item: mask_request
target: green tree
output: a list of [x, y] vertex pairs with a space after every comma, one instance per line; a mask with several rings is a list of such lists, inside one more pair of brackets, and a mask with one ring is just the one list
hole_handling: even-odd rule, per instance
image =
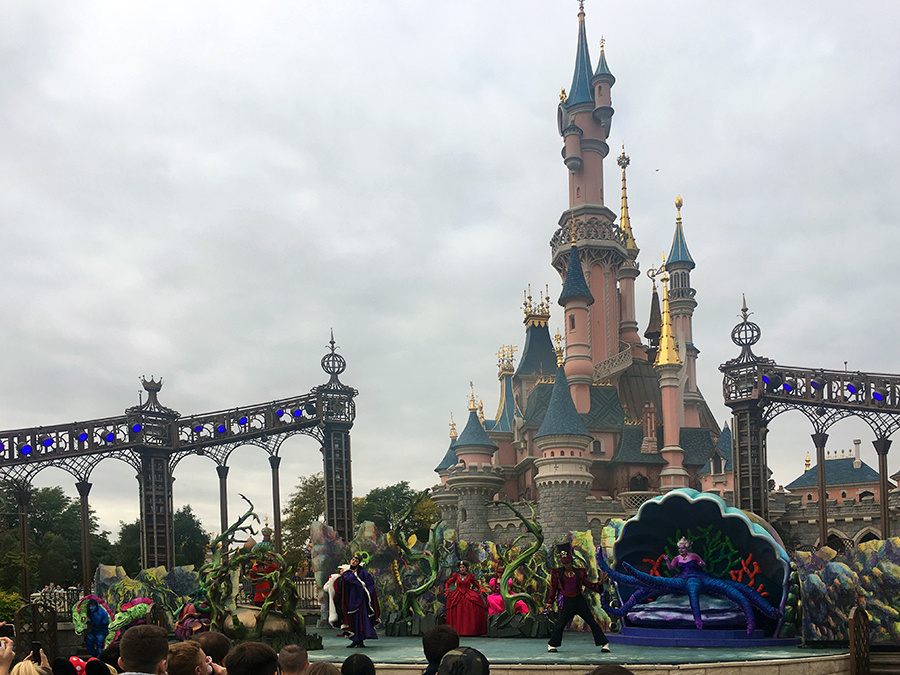
[[174, 513], [174, 533], [176, 550], [175, 555], [175, 565], [194, 565], [197, 570], [204, 562], [211, 538], [209, 533], [204, 530], [200, 521], [193, 512], [190, 505], [186, 505]]
[[[396, 519], [404, 512], [419, 493], [410, 487], [408, 481], [402, 481], [393, 485], [373, 489], [363, 498], [354, 498], [354, 522], [359, 523], [368, 520], [373, 522], [383, 532], [387, 532], [392, 526], [392, 519]], [[415, 532], [418, 538], [427, 539], [430, 528], [440, 519], [439, 510], [429, 496], [419, 504], [410, 517], [408, 529]]]
[[287, 563], [296, 566], [299, 574], [303, 574], [308, 571], [310, 539], [310, 527], [314, 522], [323, 520], [325, 515], [325, 489], [323, 472], [299, 478], [296, 489], [291, 494], [287, 505], [283, 511], [282, 528], [282, 542]]
[[120, 521], [119, 526], [118, 539], [111, 549], [111, 564], [123, 567], [129, 576], [133, 577], [141, 570], [141, 536], [140, 519], [133, 522], [127, 523]]

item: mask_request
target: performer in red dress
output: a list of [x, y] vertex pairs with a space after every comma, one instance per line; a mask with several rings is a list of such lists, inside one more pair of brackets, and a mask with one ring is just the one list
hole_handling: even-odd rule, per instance
[[[447, 580], [445, 587], [448, 591], [446, 595], [446, 623], [452, 627], [462, 636], [475, 636], [484, 634], [487, 630], [487, 613], [481, 586], [475, 576], [469, 573], [468, 562], [460, 561], [458, 565], [458, 570]], [[455, 584], [455, 590], [449, 590]]]

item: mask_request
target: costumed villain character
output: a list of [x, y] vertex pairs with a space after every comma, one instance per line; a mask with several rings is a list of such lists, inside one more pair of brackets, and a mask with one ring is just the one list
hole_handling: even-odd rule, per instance
[[368, 562], [368, 554], [356, 552], [352, 556], [348, 567], [334, 583], [335, 592], [334, 601], [341, 618], [341, 627], [352, 642], [348, 647], [365, 647], [364, 639], [378, 639], [375, 627], [379, 622], [380, 612], [373, 576], [363, 566], [363, 555]]
[[[487, 612], [481, 586], [476, 577], [469, 572], [469, 564], [461, 559], [458, 564], [458, 568], [445, 583], [446, 595], [446, 623], [455, 629], [460, 636], [474, 636], [481, 635], [487, 632]], [[454, 591], [448, 590], [455, 585]]]
[[594, 616], [582, 593], [585, 587], [600, 594], [606, 574], [602, 574], [599, 582], [588, 580], [587, 569], [573, 567], [572, 547], [570, 543], [557, 544], [561, 566], [554, 568], [551, 573], [550, 595], [547, 602], [547, 609], [551, 612], [555, 605], [559, 610], [556, 618], [556, 622], [548, 643], [548, 651], [557, 652], [562, 640], [563, 632], [566, 626], [576, 615], [582, 618], [590, 628], [596, 645], [601, 647], [601, 651], [610, 652], [609, 642]]

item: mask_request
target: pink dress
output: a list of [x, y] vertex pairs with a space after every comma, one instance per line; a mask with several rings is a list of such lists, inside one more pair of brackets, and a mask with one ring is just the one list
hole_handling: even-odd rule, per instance
[[[500, 613], [505, 610], [504, 602], [499, 589], [499, 578], [494, 578], [490, 580], [489, 585], [492, 592], [487, 598], [488, 608], [488, 614], [492, 615]], [[513, 607], [516, 614], [528, 614], [528, 607], [524, 601], [518, 600]], [[508, 582], [508, 586], [512, 587], [512, 578]]]

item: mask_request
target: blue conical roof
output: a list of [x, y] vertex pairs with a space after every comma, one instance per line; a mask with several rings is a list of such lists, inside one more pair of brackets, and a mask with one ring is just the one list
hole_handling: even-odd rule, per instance
[[693, 267], [695, 264], [689, 252], [685, 239], [681, 222], [677, 223], [672, 246], [669, 256], [666, 263], [688, 263]]
[[454, 450], [457, 441], [454, 438], [451, 442], [445, 455], [439, 464], [434, 470], [435, 472], [439, 473], [448, 469], [458, 463], [458, 460]]
[[453, 447], [456, 449], [463, 447], [487, 447], [497, 449], [498, 447], [488, 436], [475, 410], [471, 410], [465, 427]]
[[556, 378], [548, 407], [543, 420], [535, 438], [554, 435], [568, 435], [592, 437], [584, 425], [581, 418], [574, 405], [563, 366], [561, 364], [557, 370]]
[[569, 260], [566, 276], [562, 291], [558, 301], [560, 305], [565, 306], [569, 301], [577, 299], [584, 299], [589, 305], [594, 303], [594, 299], [586, 282], [580, 261], [579, 254], [577, 246], [573, 244], [570, 251]]
[[501, 391], [497, 417], [490, 429], [491, 431], [510, 432], [514, 431], [515, 416], [522, 417], [517, 408], [513, 390], [512, 373], [504, 373], [501, 379]]
[[583, 10], [579, 10], [579, 30], [575, 69], [572, 82], [567, 99], [564, 105], [570, 107], [579, 103], [593, 102], [593, 93], [591, 85], [591, 80], [593, 76], [586, 34]]
[[602, 39], [601, 42], [601, 49], [599, 61], [596, 69], [594, 73], [594, 77], [602, 76], [612, 84], [615, 82], [615, 77], [610, 71], [602, 44]]

